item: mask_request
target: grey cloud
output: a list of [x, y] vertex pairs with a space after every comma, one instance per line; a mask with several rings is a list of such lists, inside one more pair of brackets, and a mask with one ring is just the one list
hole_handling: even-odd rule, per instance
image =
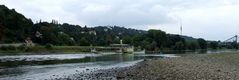
[[[196, 34], [206, 33], [208, 34], [203, 36], [210, 39], [212, 38], [217, 39], [222, 39], [227, 36], [219, 37], [212, 37], [216, 34], [227, 35], [235, 34], [229, 31], [225, 31], [226, 34], [224, 34], [220, 31], [213, 31], [215, 27], [222, 27], [219, 29], [227, 28], [224, 26], [231, 26], [229, 30], [234, 31], [238, 29], [236, 26], [238, 25], [236, 21], [239, 16], [236, 14], [229, 14], [232, 13], [239, 13], [238, 9], [239, 7], [239, 0], [1, 0], [0, 4], [4, 4], [10, 8], [14, 8], [21, 13], [22, 13], [28, 17], [33, 19], [35, 21], [40, 19], [49, 21], [52, 19], [56, 19], [61, 22], [65, 22], [74, 24], [94, 26], [99, 25], [111, 25], [130, 26], [131, 28], [144, 29], [149, 29], [145, 26], [150, 26], [154, 28], [160, 29], [164, 29], [170, 33], [178, 33], [178, 21], [179, 23], [178, 17], [182, 17], [185, 28], [184, 27], [185, 34], [198, 37], [202, 36]], [[227, 19], [222, 19], [221, 23], [217, 23], [218, 17], [224, 17]], [[228, 11], [222, 11], [228, 9], [222, 9], [229, 5]], [[208, 30], [202, 30], [207, 26]], [[163, 26], [165, 25], [173, 25], [171, 26]], [[202, 22], [206, 20], [208, 22]], [[211, 33], [212, 31], [215, 33]], [[224, 24], [226, 25], [219, 25]]]
[[[37, 19], [33, 16], [39, 16], [36, 18], [42, 17], [42, 19], [56, 18], [57, 16], [59, 19], [63, 19], [67, 17], [65, 16], [72, 17], [67, 19], [72, 19], [74, 18], [75, 21], [73, 21], [74, 24], [81, 23], [88, 25], [123, 25], [127, 26], [136, 25], [147, 25], [166, 24], [170, 23], [175, 22], [173, 18], [170, 14], [175, 12], [172, 10], [175, 8], [179, 8], [180, 10], [184, 10], [188, 8], [217, 5], [217, 4], [221, 4], [226, 1], [224, 0], [59, 0], [52, 0], [48, 1], [40, 0], [29, 1], [19, 0], [5, 0], [7, 1], [2, 1], [6, 4], [11, 5], [16, 8], [21, 9], [22, 13], [26, 13], [32, 18]], [[232, 0], [228, 1], [232, 3], [236, 3], [239, 1]], [[89, 8], [88, 10], [87, 12], [87, 8]], [[17, 3], [19, 4], [14, 4]], [[33, 14], [36, 13], [38, 14]]]

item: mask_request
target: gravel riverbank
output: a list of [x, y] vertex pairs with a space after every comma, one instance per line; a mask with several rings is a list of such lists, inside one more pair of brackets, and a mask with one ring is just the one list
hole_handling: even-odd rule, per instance
[[192, 54], [177, 58], [167, 58], [155, 60], [147, 60], [134, 67], [117, 73], [117, 78], [120, 79], [130, 79], [141, 80], [145, 79], [154, 80], [199, 80], [197, 79], [204, 80], [238, 80], [239, 78], [239, 53], [225, 53], [221, 54]]
[[80, 79], [99, 80], [238, 80], [239, 78], [239, 53], [222, 53], [220, 54], [193, 54], [181, 55], [182, 57], [171, 58], [149, 59], [143, 61], [134, 66], [123, 68], [116, 68], [105, 70], [100, 70], [88, 73], [82, 73], [76, 74], [71, 77], [65, 78], [63, 79], [71, 79], [76, 80]]

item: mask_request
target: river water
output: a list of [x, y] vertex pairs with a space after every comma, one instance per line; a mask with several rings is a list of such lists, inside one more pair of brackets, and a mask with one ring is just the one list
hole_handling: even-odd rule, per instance
[[[97, 54], [89, 53], [79, 54], [75, 53], [69, 54], [59, 54], [39, 55], [8, 55], [0, 56], [0, 80], [45, 80], [63, 77], [66, 77], [80, 72], [95, 71], [101, 69], [107, 69], [132, 66], [139, 62], [143, 61], [144, 59], [163, 58], [167, 57], [171, 58], [178, 57], [180, 56], [173, 54], [146, 54], [142, 52], [136, 52], [138, 53], [130, 54], [123, 54], [111, 53]], [[231, 50], [225, 51], [227, 50], [222, 50], [224, 51], [215, 51], [197, 52], [194, 53], [215, 53], [230, 52]]]
[[107, 69], [118, 67], [125, 67], [134, 65], [144, 59], [148, 58], [152, 58], [173, 57], [178, 57], [173, 54], [146, 54], [142, 53], [128, 54], [119, 54], [115, 53], [99, 54], [88, 53], [80, 54], [75, 53], [69, 54], [70, 53], [66, 54], [59, 54], [39, 55], [10, 55], [0, 56], [0, 80], [39, 80], [52, 79], [56, 78], [69, 76], [77, 73], [80, 72], [88, 70]]

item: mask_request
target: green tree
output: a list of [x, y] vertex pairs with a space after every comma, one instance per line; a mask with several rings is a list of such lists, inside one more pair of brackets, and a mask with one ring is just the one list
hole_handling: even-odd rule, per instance
[[200, 38], [198, 39], [197, 39], [199, 46], [201, 49], [207, 49], [207, 41], [201, 38]]
[[132, 38], [128, 36], [127, 36], [122, 39], [124, 44], [131, 44], [132, 42]]
[[111, 35], [107, 35], [106, 38], [107, 44], [109, 44], [107, 45], [112, 44], [113, 40]]
[[135, 35], [132, 39], [132, 44], [135, 46], [137, 46], [140, 47], [138, 46], [143, 47], [143, 43], [142, 45], [144, 38], [141, 34], [140, 37], [138, 34], [136, 37]]
[[174, 50], [180, 50], [178, 51], [185, 50], [185, 44], [181, 41], [178, 42], [177, 41], [174, 47]]
[[188, 49], [191, 50], [195, 50], [199, 48], [199, 46], [197, 42], [190, 42], [188, 45]]
[[152, 39], [154, 40], [152, 41], [155, 41], [158, 47], [164, 47], [164, 45], [167, 39], [167, 37], [166, 33], [160, 30], [155, 30], [151, 29], [153, 30], [149, 30], [147, 36]]
[[158, 42], [153, 41], [151, 44], [146, 46], [146, 49], [150, 51], [157, 51], [158, 50], [157, 43]]
[[55, 45], [59, 45], [61, 43], [58, 37], [57, 38], [58, 33], [57, 35], [58, 32], [56, 28], [57, 27], [51, 24], [45, 23], [43, 23], [38, 26], [40, 26], [40, 30], [38, 30], [42, 33], [43, 39], [43, 44], [45, 44], [49, 43]]
[[67, 34], [63, 33], [59, 33], [58, 35], [59, 41], [60, 39], [60, 44], [65, 45], [74, 45], [74, 39]]
[[26, 17], [19, 13], [18, 13], [13, 9], [9, 9], [5, 6], [4, 5], [0, 5], [0, 24], [2, 31], [4, 28], [4, 33], [0, 33], [2, 35], [1, 38], [2, 38], [0, 42], [5, 43], [22, 42], [23, 42], [25, 38], [30, 36], [31, 34], [31, 29], [33, 25], [33, 23], [30, 19], [24, 18]]
[[149, 42], [145, 40], [143, 40], [141, 45], [142, 47], [143, 48], [147, 50], [149, 49], [150, 42]]
[[213, 49], [218, 49], [219, 45], [218, 42], [214, 41], [209, 43], [209, 47]]
[[4, 31], [2, 24], [0, 22], [0, 43], [1, 43], [3, 36], [3, 32], [4, 34], [3, 30]]
[[80, 46], [90, 46], [90, 43], [88, 42], [89, 41], [84, 38], [81, 38], [80, 41]]
[[232, 42], [231, 44], [234, 49], [238, 49], [238, 43], [236, 42]]

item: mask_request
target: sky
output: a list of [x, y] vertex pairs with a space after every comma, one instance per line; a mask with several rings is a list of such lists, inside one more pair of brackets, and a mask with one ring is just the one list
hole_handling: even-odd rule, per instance
[[66, 23], [75, 24], [83, 26], [85, 25], [90, 26], [95, 26], [102, 25], [100, 26], [110, 25], [114, 25], [123, 26], [127, 28], [132, 28], [144, 30], [155, 29], [159, 29], [167, 32], [173, 34], [180, 34], [180, 23], [182, 23], [183, 29], [183, 35], [191, 36], [197, 38], [204, 38], [208, 40], [219, 40], [223, 41], [235, 35], [239, 34], [239, 0], [0, 0], [0, 4], [4, 5], [10, 8], [10, 9], [14, 8], [17, 12], [21, 13], [27, 17], [27, 18], [31, 18], [34, 22], [41, 20], [46, 21], [57, 20], [61, 23]]

